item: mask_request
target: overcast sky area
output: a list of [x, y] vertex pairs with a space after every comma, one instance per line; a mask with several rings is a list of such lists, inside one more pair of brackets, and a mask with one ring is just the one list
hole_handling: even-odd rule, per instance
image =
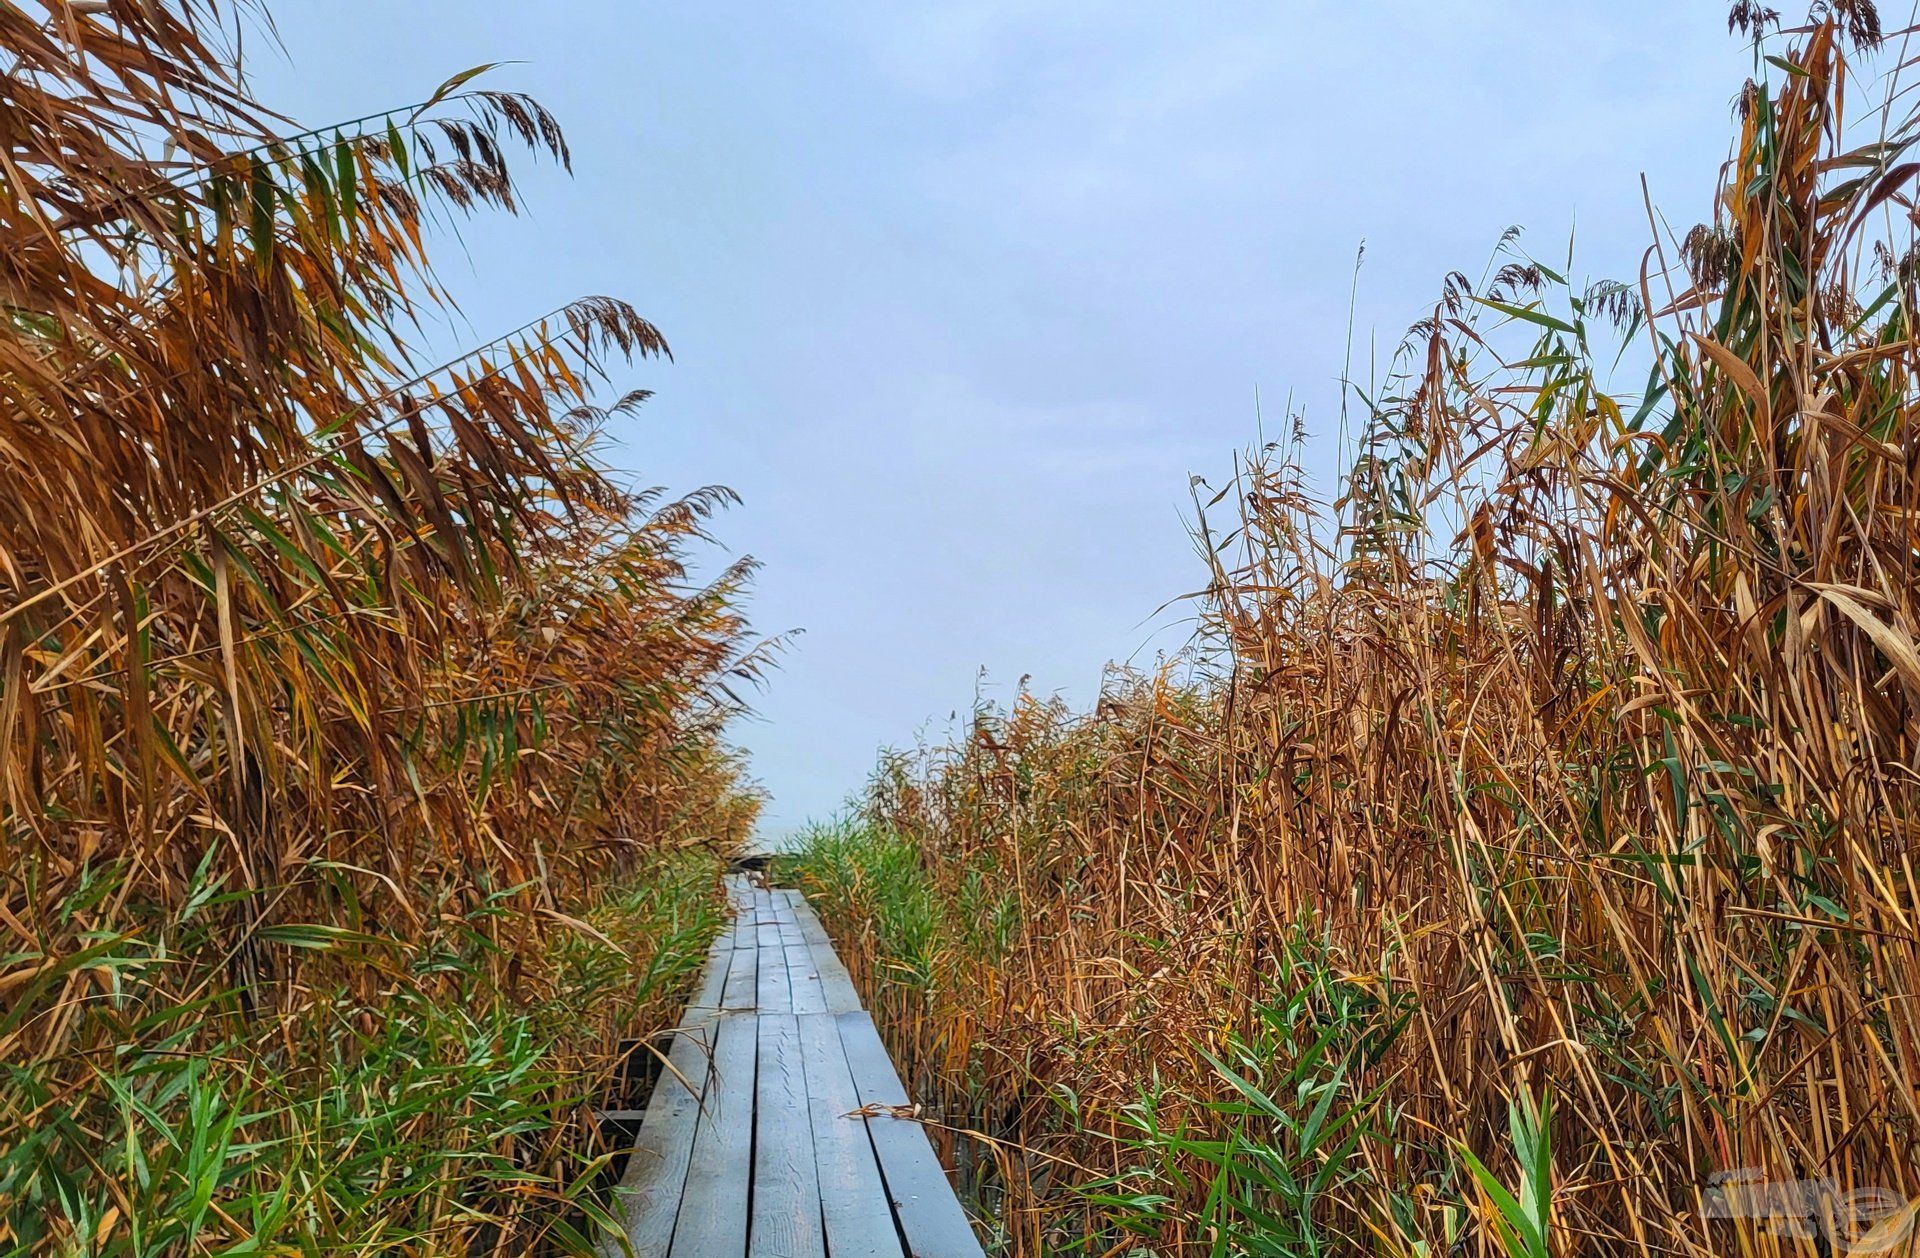
[[1340, 462], [1335, 430], [1356, 248], [1367, 242], [1354, 313], [1359, 343], [1391, 348], [1432, 303], [1447, 270], [1479, 274], [1502, 229], [1518, 223], [1538, 256], [1559, 262], [1577, 225], [1576, 276], [1632, 279], [1649, 238], [1639, 179], [1678, 228], [1703, 220], [1750, 54], [1727, 33], [1721, 0], [1404, 3], [935, 2], [653, 6], [619, 0], [283, 0], [272, 6], [286, 52], [252, 41], [249, 68], [262, 99], [311, 126], [418, 101], [454, 72], [515, 58], [482, 82], [533, 94], [559, 116], [574, 150], [574, 178], [521, 160], [524, 216], [482, 215], [438, 259], [469, 323], [447, 337], [476, 344], [582, 294], [623, 296], [665, 331], [677, 361], [636, 366], [619, 384], [658, 390], [608, 455], [645, 485], [732, 485], [746, 501], [714, 524], [728, 551], [764, 562], [749, 611], [759, 631], [805, 630], [738, 735], [770, 795], [769, 838], [831, 812], [862, 783], [880, 746], [939, 736], [977, 692], [1005, 699], [1024, 673], [1036, 691], [1090, 701], [1105, 663], [1177, 648], [1187, 629], [1155, 608], [1204, 581], [1186, 531], [1190, 474], [1217, 479], [1257, 436], [1256, 390], [1271, 434], [1282, 432], [1288, 397], [1307, 422], [1309, 463], [1324, 489]]

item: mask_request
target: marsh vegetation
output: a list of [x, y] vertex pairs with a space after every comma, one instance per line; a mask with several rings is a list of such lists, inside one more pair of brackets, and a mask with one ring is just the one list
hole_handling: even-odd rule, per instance
[[588, 1117], [622, 1039], [667, 1022], [718, 921], [716, 851], [745, 837], [759, 805], [720, 729], [760, 661], [737, 608], [745, 563], [695, 589], [684, 568], [723, 489], [676, 500], [624, 488], [598, 460], [598, 430], [645, 395], [606, 390], [631, 361], [667, 353], [661, 333], [622, 301], [591, 296], [445, 361], [423, 360], [412, 337], [452, 301], [430, 271], [428, 248], [466, 213], [515, 208], [508, 153], [567, 163], [563, 133], [539, 104], [464, 75], [373, 117], [303, 132], [249, 97], [233, 51], [254, 12], [216, 4], [0, 3], [0, 238], [0, 1239], [2, 1253], [528, 1252], [585, 1247], [598, 1149]]
[[[1292, 441], [1257, 449], [1197, 501], [1196, 534], [1208, 575], [1195, 644], [1156, 672], [1115, 674], [1091, 712], [1031, 695], [980, 709], [953, 742], [887, 758], [849, 819], [814, 833], [791, 874], [818, 902], [954, 1145], [1010, 1253], [1502, 1254], [1903, 1252], [1912, 1242], [1920, 1014], [1913, 845], [1920, 746], [1920, 392], [1916, 392], [1915, 117], [1902, 35], [1887, 44], [1869, 5], [1831, 3], [1793, 31], [1753, 5], [1732, 15], [1756, 49], [1711, 222], [1674, 229], [1652, 214], [1645, 262], [1621, 281], [1587, 284], [1508, 237], [1484, 276], [1451, 275], [1377, 387], [1352, 389], [1361, 432], [1336, 503], [1311, 498]], [[1731, 1203], [1717, 1176], [1815, 1187]]]
[[[1358, 435], [1334, 501], [1313, 496], [1299, 435], [1252, 450], [1193, 504], [1204, 582], [1192, 645], [1152, 672], [1116, 671], [1091, 711], [1028, 694], [979, 709], [951, 743], [886, 756], [857, 806], [776, 866], [815, 901], [1004, 1254], [1821, 1254], [1910, 1250], [1920, 1190], [1920, 956], [1912, 838], [1920, 821], [1920, 287], [1910, 55], [1865, 0], [1823, 0], [1798, 28], [1743, 0], [1731, 24], [1756, 50], [1710, 221], [1674, 228], [1649, 207], [1648, 253], [1619, 279], [1590, 283], [1509, 235], [1482, 275], [1450, 275], [1374, 385], [1348, 387]], [[536, 103], [467, 74], [375, 116], [304, 131], [250, 98], [233, 50], [246, 13], [198, 0], [0, 0], [0, 292], [0, 1253], [586, 1252], [606, 1210], [592, 1113], [629, 1042], [671, 1022], [721, 918], [717, 876], [760, 806], [725, 724], [768, 659], [739, 610], [750, 563], [689, 579], [725, 490], [636, 492], [602, 462], [601, 429], [646, 400], [621, 378], [667, 342], [623, 301], [591, 296], [445, 361], [424, 354], [420, 330], [451, 303], [428, 258], [467, 213], [515, 209], [511, 160], [571, 161], [559, 124]], [[1728, 1204], [1725, 1176], [1815, 1186], [1764, 1209]]]

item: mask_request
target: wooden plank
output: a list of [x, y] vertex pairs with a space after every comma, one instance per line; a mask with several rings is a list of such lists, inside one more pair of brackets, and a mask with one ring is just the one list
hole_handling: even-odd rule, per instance
[[863, 1006], [848, 972], [833, 950], [832, 944], [823, 927], [810, 907], [801, 902], [795, 906], [798, 924], [807, 944], [812, 951], [814, 964], [818, 971], [829, 1012], [834, 1013], [859, 1011]]
[[742, 925], [751, 926], [757, 921], [757, 916], [754, 898], [754, 889], [744, 875], [732, 875], [727, 879], [726, 888], [733, 921], [736, 926]]
[[698, 985], [689, 1003], [693, 1007], [715, 1006], [720, 1003], [722, 991], [731, 961], [733, 949], [728, 935], [724, 934], [716, 939], [701, 974]]
[[783, 949], [777, 946], [771, 947], [762, 946], [757, 955], [757, 981], [756, 1008], [763, 1013], [794, 1013], [788, 968]]
[[[695, 1084], [692, 1091], [668, 1070], [656, 1084], [614, 1204], [635, 1252], [645, 1258], [828, 1258], [981, 1258], [982, 1251], [921, 1126], [905, 1118], [849, 1116], [864, 1106], [906, 1106], [908, 1098], [853, 984], [816, 915], [796, 892], [767, 890], [738, 875], [727, 880], [734, 921], [715, 943], [686, 1017], [699, 1024], [675, 1037], [670, 1061]], [[623, 1252], [616, 1237], [600, 1244], [604, 1256]]]
[[749, 1258], [825, 1258], [826, 1252], [807, 1088], [798, 1021], [793, 1014], [762, 1014], [758, 1019], [758, 1049], [752, 1206], [747, 1251]]
[[736, 910], [729, 924], [728, 936], [731, 946], [736, 948], [757, 946], [757, 924], [749, 910]]
[[723, 1258], [746, 1253], [747, 1213], [744, 1207], [751, 1191], [757, 1018], [749, 1014], [723, 1016], [718, 1023], [712, 1062], [713, 1068], [689, 1162], [684, 1192], [670, 1250], [671, 1258]]
[[[865, 1120], [892, 1205], [910, 1254], [917, 1258], [982, 1258], [983, 1251], [921, 1124], [883, 1114]], [[911, 1104], [869, 1014], [859, 1011], [836, 1016], [860, 1106], [906, 1106]]]
[[[636, 1258], [666, 1258], [679, 1211], [697, 1128], [702, 1095], [708, 1075], [707, 1027], [691, 1027], [676, 1036], [668, 1056], [669, 1069], [661, 1070], [620, 1185], [615, 1188], [612, 1205]], [[600, 1254], [608, 1258], [626, 1253], [618, 1238], [604, 1236], [599, 1245]], [[696, 1090], [690, 1090], [682, 1080], [690, 1081]]]
[[787, 946], [783, 950], [789, 981], [789, 995], [794, 1013], [823, 1013], [828, 1011], [819, 971], [814, 962], [812, 950], [802, 943]]
[[898, 1258], [903, 1253], [871, 1142], [861, 1119], [847, 1117], [859, 1104], [835, 1016], [829, 1014], [796, 1015], [808, 1093], [810, 1122], [827, 1247], [833, 1258]]
[[753, 948], [733, 949], [730, 955], [730, 966], [724, 985], [720, 1003], [723, 1008], [730, 1010], [749, 1010], [753, 1008], [756, 996], [758, 950]]
[[776, 904], [775, 920], [783, 947], [805, 943], [805, 936], [801, 933], [796, 912], [790, 901], [783, 899]]

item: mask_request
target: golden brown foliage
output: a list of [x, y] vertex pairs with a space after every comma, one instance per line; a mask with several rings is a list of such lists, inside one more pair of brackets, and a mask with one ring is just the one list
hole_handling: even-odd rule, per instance
[[[735, 704], [724, 683], [758, 668], [736, 605], [746, 563], [692, 590], [682, 560], [726, 490], [668, 503], [619, 489], [595, 461], [593, 388], [614, 361], [666, 354], [661, 334], [621, 301], [587, 298], [440, 367], [413, 362], [400, 330], [441, 298], [424, 267], [435, 207], [513, 206], [503, 146], [519, 142], [567, 161], [558, 127], [533, 101], [450, 82], [425, 103], [333, 131], [289, 135], [244, 92], [221, 25], [237, 15], [206, 0], [0, 3], [0, 554], [0, 1178], [0, 1250], [96, 1244], [101, 1252], [203, 1249], [283, 1237], [457, 1250], [479, 1242], [519, 1248], [558, 1211], [528, 1207], [564, 1180], [552, 1121], [476, 1116], [476, 1082], [406, 1120], [411, 1148], [479, 1149], [529, 1178], [490, 1197], [473, 1187], [482, 1163], [354, 1162], [377, 1145], [381, 1073], [354, 1077], [412, 1018], [468, 1017], [469, 1041], [407, 1040], [419, 1068], [534, 1033], [515, 1019], [558, 990], [584, 905], [668, 848], [743, 839], [757, 804], [718, 731]], [[566, 1026], [569, 1070], [642, 1013], [612, 997]], [[334, 1150], [293, 1183], [299, 1144]], [[542, 1095], [563, 1117], [577, 1079]]]
[[[1581, 293], [1538, 266], [1479, 301], [1458, 285], [1410, 340], [1409, 370], [1377, 404], [1334, 538], [1279, 451], [1262, 452], [1229, 490], [1238, 518], [1201, 534], [1211, 566], [1211, 679], [1123, 678], [1086, 718], [1028, 699], [979, 719], [966, 743], [882, 774], [869, 815], [917, 851], [932, 924], [903, 949], [876, 886], [806, 866], [914, 1069], [969, 1120], [1032, 1151], [1003, 1154], [1004, 1225], [1020, 1253], [1090, 1237], [1088, 1252], [1124, 1252], [1123, 1222], [1158, 1248], [1297, 1253], [1309, 1231], [1325, 1252], [1832, 1253], [1863, 1232], [1840, 1217], [1844, 1195], [1878, 1188], [1883, 1236], [1904, 1252], [1920, 1192], [1920, 900], [1913, 865], [1920, 771], [1920, 363], [1914, 333], [1912, 116], [1895, 112], [1871, 144], [1843, 146], [1848, 41], [1871, 42], [1861, 5], [1841, 5], [1796, 34], [1776, 88], [1751, 93], [1714, 224], [1694, 238], [1696, 288], [1671, 241], [1652, 249], [1641, 282]], [[1644, 409], [1624, 413], [1593, 365], [1607, 308], [1625, 308], [1652, 373]], [[1797, 1219], [1732, 1218], [1711, 1177], [1738, 1170], [1827, 1185]], [[1472, 1167], [1475, 1157], [1525, 1210], [1531, 1186], [1551, 1212], [1536, 1250]], [[1550, 1093], [1550, 1174], [1529, 1185], [1523, 1120]], [[1351, 1125], [1321, 1145], [1298, 1138], [1321, 1097]], [[1429, 554], [1441, 521], [1459, 525], [1458, 543]]]

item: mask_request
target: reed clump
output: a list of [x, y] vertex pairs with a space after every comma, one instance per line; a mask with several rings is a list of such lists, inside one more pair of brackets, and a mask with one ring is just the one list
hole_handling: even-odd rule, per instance
[[[1258, 450], [1198, 516], [1210, 576], [1203, 633], [1185, 657], [1154, 675], [1116, 674], [1091, 713], [1029, 696], [979, 712], [962, 739], [885, 762], [858, 817], [816, 835], [792, 873], [820, 901], [924, 1096], [940, 1105], [1009, 1252], [1666, 1254], [1907, 1252], [1920, 1190], [1920, 905], [1913, 865], [1920, 796], [1920, 405], [1912, 148], [1920, 126], [1894, 72], [1883, 109], [1848, 118], [1880, 29], [1867, 4], [1823, 4], [1802, 29], [1763, 34], [1711, 222], [1657, 239], [1631, 282], [1583, 286], [1505, 242], [1503, 263], [1478, 282], [1455, 276], [1374, 393], [1345, 495], [1328, 509], [1310, 500], [1285, 445]], [[1647, 370], [1637, 394], [1611, 386], [1617, 360]], [[1763, 27], [1770, 15], [1742, 5], [1735, 23]]]
[[725, 489], [674, 500], [623, 488], [599, 461], [599, 429], [644, 393], [600, 407], [594, 393], [623, 362], [667, 353], [661, 334], [622, 301], [588, 297], [445, 363], [422, 362], [407, 334], [446, 299], [428, 268], [428, 242], [462, 213], [515, 206], [508, 151], [570, 161], [558, 124], [533, 101], [458, 76], [423, 101], [335, 128], [299, 132], [250, 97], [233, 52], [251, 10], [192, 0], [0, 3], [0, 614], [0, 1253], [505, 1252], [588, 1248], [595, 1148], [585, 1108], [612, 1067], [615, 1042], [660, 1024], [718, 924], [716, 852], [745, 837], [759, 802], [722, 734], [736, 683], [763, 664], [739, 611], [745, 562], [698, 588], [684, 569]]

